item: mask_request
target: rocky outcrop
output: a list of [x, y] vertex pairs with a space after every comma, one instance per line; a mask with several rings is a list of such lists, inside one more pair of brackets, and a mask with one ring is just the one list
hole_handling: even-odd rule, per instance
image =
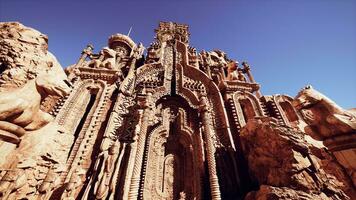
[[65, 163], [73, 136], [60, 133], [58, 126], [50, 112], [59, 100], [70, 93], [70, 84], [61, 66], [53, 55], [47, 51], [48, 47], [47, 37], [39, 32], [16, 22], [0, 23], [0, 153], [0, 199], [33, 199], [38, 187], [42, 191], [49, 190], [58, 182], [59, 175], [65, 168]]
[[312, 86], [307, 86], [300, 91], [293, 101], [294, 107], [303, 113], [303, 117], [307, 125], [304, 129], [305, 132], [314, 138], [323, 141], [324, 145], [330, 150], [342, 166], [344, 167], [351, 178], [355, 187], [356, 187], [356, 108], [347, 110], [342, 108], [329, 98], [313, 88]]
[[46, 36], [35, 30], [24, 26], [21, 23], [11, 22], [9, 23], [0, 23], [0, 90], [1, 94], [0, 101], [0, 140], [17, 144], [20, 142], [20, 137], [24, 135], [27, 130], [36, 130], [53, 121], [53, 117], [46, 113], [51, 110], [58, 99], [69, 94], [70, 88], [65, 82], [66, 76], [61, 66], [53, 55], [47, 51], [48, 47], [48, 40]]
[[35, 78], [38, 74], [50, 72], [55, 74], [58, 78], [65, 79], [66, 76], [61, 66], [57, 60], [48, 50], [48, 40], [47, 36], [31, 28], [25, 26], [17, 22], [1, 22], [0, 27], [0, 91], [11, 88], [16, 88], [24, 85], [27, 81]]
[[300, 91], [293, 101], [293, 105], [296, 109], [304, 111], [304, 118], [308, 125], [305, 129], [306, 133], [317, 139], [323, 140], [334, 137], [339, 135], [352, 134], [356, 134], [356, 112], [354, 109], [346, 110], [337, 105], [336, 103], [315, 89], [311, 86], [307, 86]]
[[244, 153], [248, 162], [250, 176], [260, 185], [259, 191], [250, 192], [245, 199], [344, 199], [348, 199], [356, 195], [354, 189], [350, 180], [341, 167], [333, 158], [326, 148], [320, 147], [307, 141], [303, 132], [296, 131], [290, 128], [278, 125], [270, 118], [262, 118], [260, 119], [250, 120], [241, 132], [241, 140]]

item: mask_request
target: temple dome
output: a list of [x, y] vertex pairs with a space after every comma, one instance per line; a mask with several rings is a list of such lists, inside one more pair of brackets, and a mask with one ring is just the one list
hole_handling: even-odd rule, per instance
[[127, 45], [130, 49], [133, 49], [136, 45], [134, 41], [128, 36], [123, 34], [118, 33], [109, 37], [108, 44], [109, 47], [113, 49], [115, 49], [113, 48], [119, 44], [119, 43], [123, 43]]

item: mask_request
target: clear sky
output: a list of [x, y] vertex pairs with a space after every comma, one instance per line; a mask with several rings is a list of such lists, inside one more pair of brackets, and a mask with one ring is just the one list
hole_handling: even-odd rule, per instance
[[191, 40], [190, 44], [199, 51], [203, 49], [207, 50], [220, 49], [226, 52], [230, 58], [240, 61], [247, 60], [250, 64], [255, 78], [262, 86], [262, 93], [268, 95], [280, 93], [295, 96], [300, 89], [309, 83], [345, 108], [356, 107], [356, 1], [346, 0], [297, 0], [241, 1], [237, 0], [209, 1], [187, 0], [175, 1], [169, 0], [131, 1], [94, 1], [88, 0], [84, 1], [12, 0], [0, 0], [0, 21], [19, 21], [25, 25], [32, 27], [48, 35], [49, 39], [49, 49], [57, 58], [64, 67], [76, 62], [80, 55], [81, 50], [89, 43], [94, 44], [96, 52], [106, 45], [107, 39], [110, 35], [118, 32], [125, 33], [133, 26], [131, 36], [135, 42], [141, 42], [147, 47], [154, 37], [153, 29], [157, 27], [159, 21], [173, 21], [190, 25]]

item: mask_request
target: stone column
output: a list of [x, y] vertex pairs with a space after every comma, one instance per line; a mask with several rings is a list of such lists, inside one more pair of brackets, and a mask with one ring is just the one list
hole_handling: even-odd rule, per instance
[[[86, 48], [84, 48], [79, 59], [75, 65], [74, 68], [77, 68], [83, 64], [85, 60], [88, 56], [92, 55], [92, 50], [95, 48], [90, 44], [88, 44]], [[69, 73], [68, 79], [71, 80], [75, 77], [75, 75], [74, 70], [70, 75]]]
[[220, 200], [221, 198], [216, 166], [215, 155], [214, 155], [216, 150], [213, 142], [214, 128], [212, 124], [211, 114], [210, 113], [208, 103], [206, 97], [201, 97], [200, 102], [201, 100], [201, 106], [200, 113], [202, 117], [202, 122], [204, 129], [204, 139], [206, 143], [206, 154], [208, 165], [211, 194], [211, 198], [214, 200]]
[[85, 49], [84, 48], [81, 54], [81, 56], [76, 65], [76, 67], [82, 64], [88, 56], [92, 55], [92, 50], [95, 48], [90, 44], [89, 43]]
[[127, 172], [126, 172], [124, 184], [123, 189], [123, 198], [121, 199], [128, 199], [128, 194], [130, 189], [131, 179], [134, 167], [136, 155], [137, 147], [137, 138], [140, 132], [141, 128], [139, 125], [140, 125], [142, 121], [143, 112], [142, 110], [138, 110], [139, 114], [138, 119], [139, 119], [138, 124], [135, 129], [135, 134], [133, 138], [134, 142], [131, 143], [130, 146], [129, 158], [127, 166]]
[[152, 94], [148, 93], [146, 100], [140, 106], [144, 109], [143, 113], [140, 131], [138, 137], [136, 153], [135, 158], [134, 167], [131, 180], [128, 197], [129, 200], [137, 200], [139, 191], [139, 187], [141, 176], [141, 172], [144, 153], [144, 149], [146, 140], [147, 131], [148, 123], [150, 115], [150, 109], [149, 105], [151, 100], [150, 99]]
[[[250, 67], [247, 62], [242, 62], [243, 68], [244, 66], [243, 70], [247, 75], [249, 79], [250, 82], [252, 83], [256, 83], [256, 82], [253, 77], [250, 71]], [[256, 95], [259, 99], [262, 95], [258, 89], [256, 92]]]

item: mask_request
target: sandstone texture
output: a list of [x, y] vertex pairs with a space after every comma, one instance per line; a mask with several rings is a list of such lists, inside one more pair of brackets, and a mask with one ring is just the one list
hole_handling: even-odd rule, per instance
[[65, 167], [65, 163], [69, 148], [68, 144], [71, 140], [70, 136], [62, 135], [58, 132], [59, 128], [54, 121], [55, 117], [51, 111], [56, 107], [54, 106], [67, 96], [71, 90], [69, 85], [65, 82], [67, 78], [61, 66], [57, 60], [48, 50], [48, 40], [46, 36], [35, 30], [16, 22], [1, 22], [0, 27], [0, 140], [0, 195], [2, 199], [13, 199], [30, 198], [34, 195], [38, 188], [46, 178], [49, 167], [54, 171], [63, 171]]
[[276, 95], [268, 96], [260, 94], [260, 86], [254, 79], [250, 65], [245, 61], [240, 64], [221, 50], [199, 52], [189, 44], [189, 29], [188, 25], [169, 22], [160, 22], [154, 40], [147, 49], [140, 43], [136, 43], [127, 35], [116, 33], [109, 38], [107, 46], [94, 52], [94, 47], [89, 45], [79, 52], [77, 61], [68, 67], [65, 73], [56, 59], [48, 50], [48, 40], [46, 36], [17, 22], [0, 22], [0, 199], [59, 200], [89, 199], [102, 200], [114, 199], [189, 200], [209, 199], [218, 200], [239, 200], [292, 199], [317, 200], [338, 199], [347, 200], [355, 198], [356, 168], [355, 116], [352, 111], [344, 110], [312, 87], [306, 87], [294, 98], [287, 95]]
[[248, 164], [251, 177], [261, 185], [257, 192], [250, 192], [245, 199], [311, 199], [350, 199], [355, 196], [355, 192], [351, 180], [325, 147], [319, 147], [309, 142], [305, 138], [305, 133], [291, 129], [291, 128], [278, 125], [273, 120], [266, 118], [249, 121], [245, 127], [241, 130], [241, 140], [243, 148]]
[[0, 22], [0, 73], [1, 71], [0, 80], [0, 91], [11, 88], [16, 88], [24, 85], [27, 81], [35, 78], [38, 74], [50, 72], [63, 79], [67, 78], [61, 66], [57, 60], [48, 50], [48, 37], [34, 29], [25, 26], [17, 22]]

